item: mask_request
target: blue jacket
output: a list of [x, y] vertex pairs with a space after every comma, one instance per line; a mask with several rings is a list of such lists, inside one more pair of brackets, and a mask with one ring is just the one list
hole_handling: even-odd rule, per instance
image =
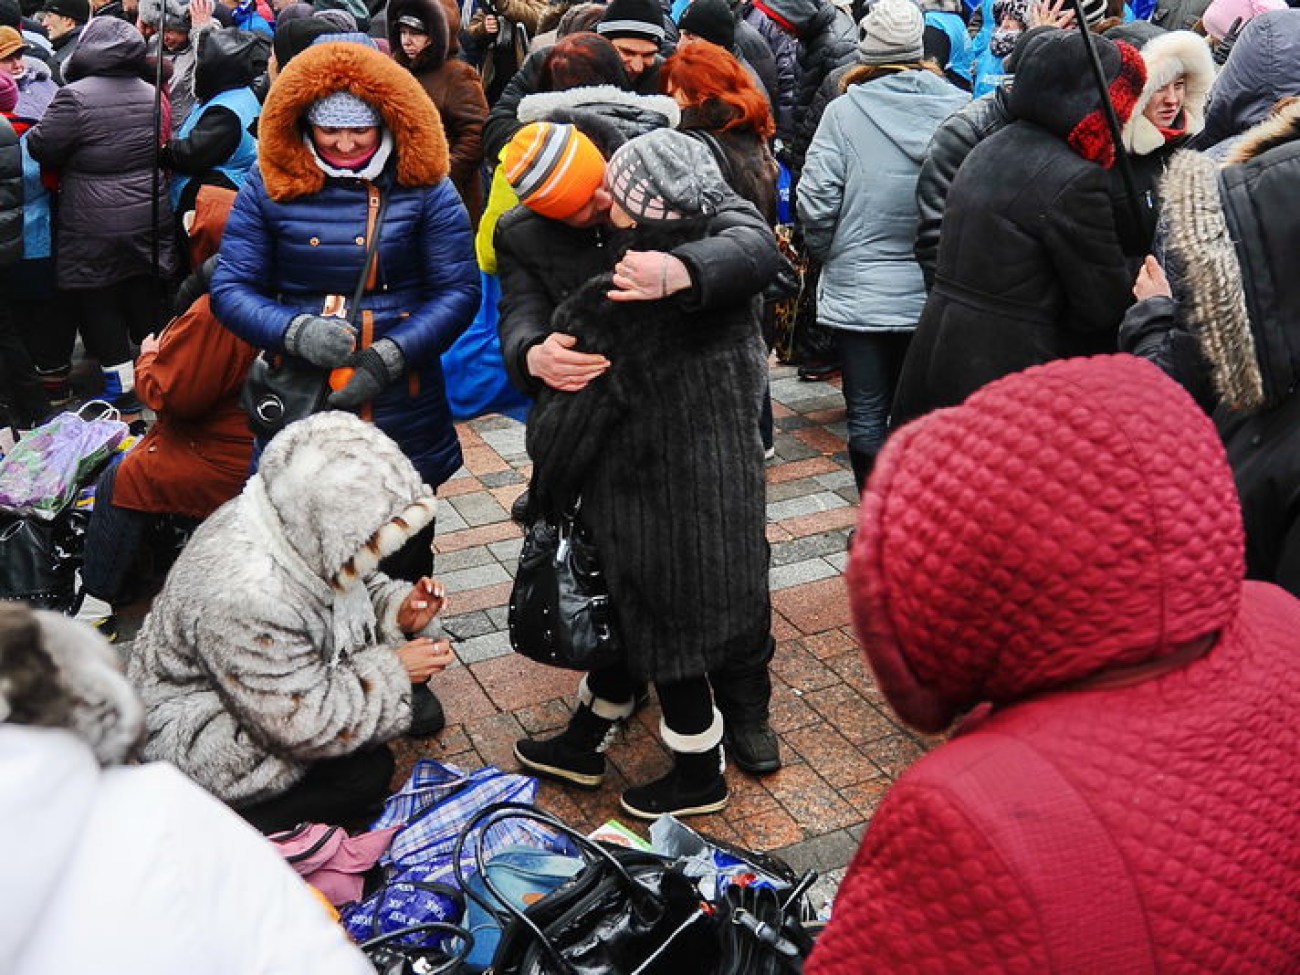
[[[408, 378], [388, 387], [373, 401], [374, 422], [402, 447], [428, 484], [437, 487], [459, 468], [462, 457], [445, 394], [440, 358], [473, 319], [480, 301], [479, 277], [467, 215], [451, 181], [444, 179], [433, 185], [406, 187], [391, 181], [391, 166], [381, 178], [388, 202], [378, 244], [379, 284], [362, 299], [362, 309], [373, 313], [373, 341], [387, 336], [403, 351]], [[232, 331], [259, 348], [283, 352], [283, 338], [291, 319], [302, 312], [320, 313], [325, 295], [345, 295], [350, 301], [362, 269], [368, 192], [362, 180], [329, 178], [321, 191], [279, 202], [270, 198], [256, 166], [239, 192], [226, 227], [211, 290], [214, 313]]]

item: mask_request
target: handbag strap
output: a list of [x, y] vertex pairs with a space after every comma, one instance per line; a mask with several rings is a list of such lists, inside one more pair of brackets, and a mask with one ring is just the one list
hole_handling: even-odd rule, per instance
[[360, 301], [370, 283], [371, 274], [377, 267], [375, 260], [384, 217], [388, 203], [388, 198], [379, 186], [373, 183], [367, 183], [368, 195], [367, 228], [366, 230], [367, 247], [363, 265], [348, 312], [348, 322], [355, 328], [360, 318]]
[[451, 936], [462, 945], [458, 951], [444, 950], [448, 958], [434, 967], [423, 969], [429, 975], [441, 975], [457, 971], [472, 950], [475, 940], [473, 934], [465, 928], [445, 922], [427, 922], [398, 929], [359, 943], [358, 948], [364, 952], [368, 952], [387, 943], [412, 934], [430, 932], [440, 932]]
[[526, 819], [541, 823], [572, 840], [588, 862], [602, 861], [613, 869], [615, 875], [623, 881], [630, 897], [640, 898], [656, 907], [660, 906], [657, 895], [630, 875], [611, 853], [559, 819], [528, 804], [512, 802], [502, 802], [484, 808], [468, 822], [457, 839], [452, 861], [457, 880], [466, 894], [499, 921], [503, 921], [499, 910], [470, 888], [463, 873], [462, 854], [467, 837], [477, 828], [478, 833], [473, 850], [476, 868], [485, 888], [512, 919], [519, 921], [528, 929], [549, 957], [562, 971], [575, 971], [535, 922], [506, 898], [495, 886], [488, 873], [483, 853], [484, 838], [491, 827], [507, 819], [515, 818]]

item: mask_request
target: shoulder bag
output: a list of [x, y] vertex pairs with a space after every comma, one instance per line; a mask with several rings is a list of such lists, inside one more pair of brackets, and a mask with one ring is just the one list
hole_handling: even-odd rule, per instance
[[606, 578], [596, 548], [578, 522], [580, 499], [571, 510], [556, 518], [545, 515], [535, 518], [526, 533], [511, 594], [507, 620], [511, 642], [515, 651], [539, 663], [587, 672], [615, 665], [623, 659], [623, 645], [618, 636]]
[[[321, 411], [331, 391], [329, 381], [330, 371], [294, 356], [263, 351], [253, 359], [240, 395], [240, 405], [248, 415], [250, 428], [259, 440], [268, 441], [287, 425]], [[348, 313], [348, 321], [355, 329], [360, 313], [360, 306], [376, 251], [388, 198], [379, 190], [375, 216], [361, 272]]]

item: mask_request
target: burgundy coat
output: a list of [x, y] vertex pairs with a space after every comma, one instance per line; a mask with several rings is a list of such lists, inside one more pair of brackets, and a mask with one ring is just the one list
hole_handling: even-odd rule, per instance
[[858, 631], [883, 692], [905, 721], [932, 732], [983, 701], [986, 713], [908, 770], [884, 799], [839, 892], [830, 924], [806, 967], [809, 975], [885, 972], [1275, 973], [1300, 971], [1300, 667], [1300, 601], [1270, 584], [1245, 582], [1240, 510], [1223, 450], [1211, 424], [1186, 394], [1144, 360], [1117, 356], [1059, 361], [990, 384], [959, 407], [933, 413], [900, 430], [882, 451], [865, 497], [848, 579]]

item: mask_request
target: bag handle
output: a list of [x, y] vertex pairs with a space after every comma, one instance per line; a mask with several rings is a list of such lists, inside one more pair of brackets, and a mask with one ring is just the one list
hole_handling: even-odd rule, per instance
[[472, 933], [463, 927], [445, 922], [427, 922], [398, 929], [362, 942], [357, 946], [365, 953], [388, 942], [411, 934], [435, 931], [450, 935], [459, 941], [461, 948], [458, 952], [447, 951], [448, 958], [437, 966], [426, 969], [426, 975], [442, 975], [456, 971], [472, 950], [475, 940]]
[[480, 830], [473, 847], [476, 867], [486, 890], [494, 897], [509, 916], [523, 924], [533, 935], [551, 960], [563, 971], [574, 972], [573, 966], [568, 963], [537, 924], [522, 911], [509, 902], [495, 886], [488, 875], [483, 854], [483, 843], [488, 829], [504, 820], [512, 818], [528, 819], [545, 825], [572, 840], [588, 862], [604, 861], [626, 885], [630, 898], [643, 898], [643, 902], [661, 908], [656, 894], [631, 876], [610, 852], [557, 818], [525, 803], [501, 802], [484, 808], [467, 823], [458, 837], [451, 858], [457, 881], [468, 896], [504, 925], [500, 911], [470, 888], [463, 873], [462, 854], [466, 839], [476, 829]]
[[[120, 421], [122, 412], [106, 400], [94, 399], [84, 403], [75, 411], [75, 415], [84, 421], [89, 422], [101, 420]], [[83, 414], [91, 407], [99, 407], [97, 415], [89, 417]]]
[[368, 204], [367, 247], [362, 269], [348, 311], [348, 323], [355, 328], [360, 318], [360, 301], [365, 292], [377, 248], [388, 203], [388, 197], [376, 184], [368, 184]]

